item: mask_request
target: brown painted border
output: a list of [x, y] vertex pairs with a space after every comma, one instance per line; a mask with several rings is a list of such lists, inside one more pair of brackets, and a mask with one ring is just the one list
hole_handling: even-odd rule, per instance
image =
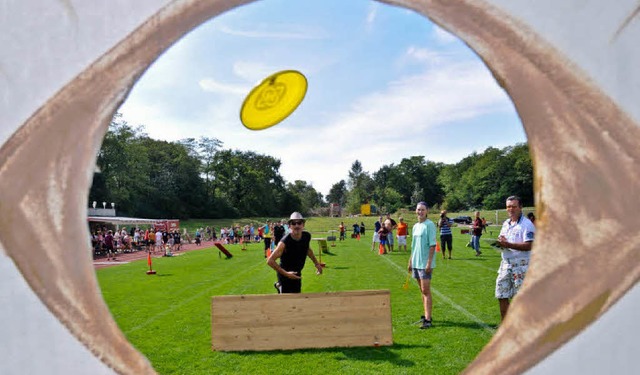
[[[441, 0], [385, 1], [415, 9], [460, 37], [484, 59], [500, 85], [509, 93], [524, 123], [536, 168], [536, 206], [541, 208], [540, 231], [535, 247], [532, 266], [523, 289], [498, 333], [468, 369], [467, 373], [512, 374], [528, 369], [594, 321], [638, 281], [640, 274], [640, 254], [637, 250], [640, 217], [637, 213], [638, 168], [640, 128], [607, 96], [562, 55], [521, 22], [482, 1]], [[0, 242], [37, 295], [59, 320], [102, 361], [122, 374], [154, 374], [152, 366], [127, 341], [111, 317], [101, 297], [88, 253], [88, 238], [84, 236], [86, 197], [92, 172], [98, 150], [112, 116], [142, 72], [175, 41], [205, 21], [248, 0], [178, 0], [167, 5], [47, 101], [0, 149]], [[49, 236], [63, 237], [76, 244], [84, 244], [71, 264], [63, 254], [68, 248], [43, 240]], [[36, 235], [23, 237], [25, 230]]]

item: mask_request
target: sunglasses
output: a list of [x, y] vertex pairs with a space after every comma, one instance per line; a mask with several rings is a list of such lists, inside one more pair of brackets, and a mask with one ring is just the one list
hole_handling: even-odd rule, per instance
[[292, 221], [291, 220], [290, 225], [303, 225], [304, 223], [304, 221]]

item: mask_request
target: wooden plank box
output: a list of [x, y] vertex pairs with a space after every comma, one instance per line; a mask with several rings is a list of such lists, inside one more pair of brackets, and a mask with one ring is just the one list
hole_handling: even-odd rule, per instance
[[393, 344], [391, 315], [390, 294], [389, 290], [374, 290], [372, 291], [354, 291], [323, 293], [225, 296], [212, 296], [212, 349], [218, 351], [257, 351], [339, 347], [374, 346], [389, 346]]

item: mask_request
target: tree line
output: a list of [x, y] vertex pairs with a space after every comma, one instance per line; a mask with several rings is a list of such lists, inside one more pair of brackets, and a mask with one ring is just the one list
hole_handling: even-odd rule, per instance
[[501, 149], [490, 147], [481, 153], [473, 153], [455, 164], [436, 163], [418, 155], [403, 159], [397, 164], [386, 165], [372, 173], [367, 172], [359, 160], [353, 161], [347, 180], [335, 182], [326, 198], [305, 181], [287, 182], [280, 173], [281, 160], [267, 155], [261, 155], [254, 152], [224, 149], [222, 140], [207, 137], [191, 138], [170, 142], [152, 139], [145, 132], [143, 126], [131, 126], [119, 114], [115, 114], [98, 155], [89, 201], [117, 202], [119, 215], [153, 218], [229, 218], [265, 216], [278, 217], [288, 216], [292, 211], [299, 211], [307, 215], [328, 215], [328, 203], [338, 203], [343, 209], [343, 214], [359, 213], [362, 204], [370, 203], [383, 212], [394, 212], [401, 208], [412, 208], [418, 201], [426, 199], [429, 205], [454, 211], [473, 209], [503, 209], [506, 196], [518, 194], [526, 205], [533, 205], [533, 168], [527, 144], [523, 143]]

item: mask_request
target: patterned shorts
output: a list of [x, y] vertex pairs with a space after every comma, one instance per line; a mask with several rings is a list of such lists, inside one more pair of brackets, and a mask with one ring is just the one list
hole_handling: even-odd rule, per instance
[[529, 266], [529, 259], [514, 259], [506, 260], [502, 259], [498, 272], [498, 276], [496, 280], [495, 297], [499, 299], [506, 299], [513, 298], [520, 289]]
[[424, 279], [428, 280], [432, 280], [433, 268], [430, 273], [429, 271], [428, 274], [425, 269], [421, 269], [413, 268], [412, 271], [413, 277], [418, 280]]

